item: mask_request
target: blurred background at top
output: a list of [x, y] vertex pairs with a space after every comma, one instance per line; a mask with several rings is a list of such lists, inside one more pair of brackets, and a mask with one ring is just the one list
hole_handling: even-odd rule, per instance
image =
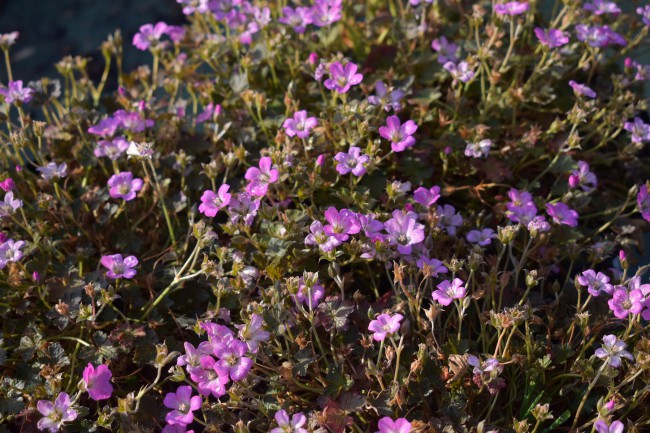
[[[89, 57], [96, 61], [89, 63], [88, 70], [92, 77], [102, 73], [103, 63], [100, 47], [103, 41], [117, 29], [121, 29], [124, 42], [125, 71], [133, 69], [139, 64], [146, 63], [151, 59], [147, 52], [142, 52], [134, 48], [131, 43], [133, 36], [143, 24], [164, 21], [169, 24], [180, 24], [186, 21], [180, 5], [174, 0], [0, 0], [0, 33], [19, 31], [20, 35], [11, 52], [14, 79], [20, 79], [26, 82], [46, 76], [59, 77], [53, 65], [67, 55]], [[0, 70], [0, 82], [6, 83], [6, 74], [3, 66]]]

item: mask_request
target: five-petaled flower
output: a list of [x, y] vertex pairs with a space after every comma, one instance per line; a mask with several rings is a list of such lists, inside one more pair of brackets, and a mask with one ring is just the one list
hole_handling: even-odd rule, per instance
[[309, 137], [310, 131], [318, 125], [318, 121], [316, 117], [307, 117], [307, 110], [296, 111], [293, 118], [288, 118], [284, 121], [283, 126], [287, 135], [290, 137], [296, 136], [302, 139]]
[[176, 392], [171, 392], [166, 395], [163, 402], [164, 406], [173, 410], [166, 414], [166, 422], [171, 425], [190, 425], [193, 421], [193, 412], [201, 408], [202, 403], [202, 399], [200, 395], [192, 396], [193, 390], [191, 386], [179, 386]]
[[64, 423], [73, 421], [78, 417], [78, 412], [71, 408], [72, 404], [69, 395], [62, 391], [57, 397], [54, 403], [46, 400], [39, 400], [37, 403], [37, 409], [43, 417], [38, 421], [37, 426], [40, 431], [49, 430], [49, 432], [54, 433], [58, 432], [64, 424]]
[[362, 82], [363, 75], [357, 72], [358, 66], [352, 62], [348, 62], [345, 67], [339, 62], [334, 62], [329, 66], [330, 79], [325, 80], [324, 84], [327, 89], [336, 91], [341, 94], [346, 93], [352, 85], [356, 85]]
[[107, 276], [114, 279], [121, 278], [131, 279], [135, 276], [137, 272], [134, 268], [138, 265], [138, 259], [134, 256], [128, 256], [124, 258], [121, 254], [115, 254], [111, 255], [101, 256], [101, 264], [108, 269]]
[[228, 191], [230, 187], [227, 183], [220, 186], [216, 194], [213, 190], [205, 190], [201, 198], [201, 203], [198, 209], [199, 211], [209, 217], [213, 217], [217, 214], [219, 210], [229, 205], [231, 201], [231, 195]]
[[621, 359], [624, 358], [634, 362], [634, 357], [626, 349], [627, 345], [623, 341], [618, 339], [615, 335], [610, 334], [603, 337], [603, 347], [596, 349], [595, 354], [598, 358], [602, 359], [609, 365], [617, 369], [621, 364]]
[[269, 433], [306, 433], [309, 431], [302, 427], [307, 423], [307, 419], [303, 413], [297, 413], [293, 414], [290, 418], [288, 413], [284, 410], [280, 410], [275, 413], [274, 417], [278, 425], [278, 427], [272, 429]]
[[466, 288], [463, 281], [456, 277], [453, 281], [446, 280], [437, 285], [437, 290], [432, 293], [432, 298], [440, 304], [444, 306], [448, 306], [456, 299], [461, 299], [465, 297], [466, 293]]
[[259, 167], [249, 167], [244, 177], [249, 181], [246, 190], [249, 194], [255, 197], [264, 197], [268, 190], [270, 184], [277, 182], [279, 175], [279, 171], [271, 166], [274, 166], [270, 157], [262, 157], [259, 163]]
[[132, 172], [121, 172], [114, 175], [108, 180], [109, 194], [112, 198], [121, 198], [126, 201], [133, 200], [136, 196], [138, 191], [142, 190], [143, 184], [143, 180], [139, 178], [134, 178]]
[[112, 377], [112, 373], [106, 364], [101, 364], [96, 368], [89, 362], [83, 372], [83, 378], [86, 390], [91, 398], [96, 401], [110, 398], [114, 389], [110, 383]]
[[380, 314], [376, 319], [371, 321], [368, 327], [369, 331], [373, 332], [373, 339], [376, 341], [382, 341], [387, 337], [399, 331], [400, 323], [403, 318], [402, 314], [396, 314], [392, 316], [388, 314]]
[[394, 152], [401, 152], [415, 144], [415, 139], [413, 135], [416, 131], [418, 127], [413, 120], [408, 120], [402, 124], [397, 116], [394, 115], [387, 118], [386, 125], [379, 128], [379, 132], [382, 137], [390, 141], [391, 141], [391, 147]]

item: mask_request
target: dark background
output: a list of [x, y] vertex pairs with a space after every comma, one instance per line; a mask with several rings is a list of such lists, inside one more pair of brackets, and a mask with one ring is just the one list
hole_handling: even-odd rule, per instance
[[[104, 40], [117, 29], [121, 29], [124, 41], [125, 70], [132, 69], [141, 63], [150, 63], [151, 55], [147, 52], [140, 52], [131, 43], [133, 36], [143, 24], [164, 21], [170, 24], [179, 24], [185, 22], [181, 6], [174, 0], [0, 0], [0, 33], [21, 32], [18, 41], [12, 48], [11, 53], [14, 79], [21, 79], [25, 82], [46, 76], [59, 77], [53, 65], [67, 55], [90, 57], [97, 60], [89, 65], [90, 75], [101, 74], [103, 63], [100, 47]], [[7, 79], [3, 61], [0, 70], [0, 82], [6, 83]]]

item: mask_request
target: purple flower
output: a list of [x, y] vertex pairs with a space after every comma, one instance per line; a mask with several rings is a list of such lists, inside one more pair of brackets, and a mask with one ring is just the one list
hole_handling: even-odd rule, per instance
[[247, 192], [239, 193], [238, 198], [232, 197], [228, 209], [228, 213], [232, 224], [236, 224], [241, 220], [246, 226], [250, 226], [256, 216], [261, 203], [259, 199], [254, 199]]
[[267, 192], [269, 184], [277, 182], [279, 175], [279, 171], [272, 167], [272, 161], [270, 157], [264, 157], [260, 159], [259, 167], [249, 167], [244, 177], [249, 181], [246, 190], [249, 194], [256, 197], [264, 197]]
[[333, 62], [329, 67], [330, 78], [324, 81], [325, 87], [330, 90], [335, 90], [339, 93], [346, 93], [352, 85], [357, 85], [362, 81], [363, 75], [357, 72], [358, 66], [352, 62], [348, 62], [345, 67], [339, 62]]
[[15, 199], [13, 191], [8, 191], [5, 195], [3, 201], [0, 201], [0, 218], [4, 217], [8, 217], [14, 214], [23, 204], [22, 200]]
[[37, 426], [40, 431], [48, 430], [52, 433], [55, 433], [59, 431], [65, 422], [70, 422], [76, 419], [78, 415], [77, 411], [71, 408], [71, 401], [69, 395], [62, 391], [57, 397], [54, 403], [46, 400], [39, 400], [37, 403], [37, 409], [43, 417], [38, 421]]
[[399, 331], [400, 323], [403, 318], [402, 314], [395, 314], [393, 317], [388, 314], [380, 314], [376, 319], [371, 321], [368, 327], [369, 331], [373, 332], [373, 339], [376, 341], [382, 341], [387, 337]]
[[483, 362], [480, 361], [479, 358], [473, 355], [468, 355], [468, 365], [473, 367], [473, 374], [478, 375], [483, 375], [486, 373], [490, 373], [494, 372], [499, 373], [503, 368], [500, 364], [498, 360], [494, 358], [489, 358]]
[[387, 118], [386, 125], [379, 128], [380, 136], [391, 141], [391, 147], [394, 152], [401, 152], [415, 144], [415, 138], [412, 136], [416, 131], [418, 127], [413, 120], [407, 120], [403, 125], [397, 116], [394, 115]]
[[579, 215], [576, 211], [571, 209], [564, 203], [559, 202], [555, 204], [546, 204], [546, 208], [548, 215], [552, 218], [555, 223], [567, 225], [571, 227], [576, 227], [578, 224], [577, 220]]
[[617, 318], [621, 319], [625, 319], [631, 314], [639, 314], [644, 309], [645, 297], [641, 289], [634, 289], [630, 291], [621, 286], [617, 286], [613, 293], [612, 298], [608, 300], [608, 306]]
[[187, 426], [178, 424], [174, 425], [170, 425], [168, 424], [162, 429], [161, 433], [194, 433], [194, 430], [187, 430]]
[[290, 420], [288, 413], [284, 410], [280, 410], [275, 413], [274, 417], [278, 425], [278, 427], [272, 429], [269, 433], [308, 433], [308, 430], [302, 427], [308, 421], [304, 414], [300, 413], [294, 413]]
[[648, 193], [648, 186], [644, 184], [640, 186], [639, 191], [637, 195], [637, 203], [640, 213], [641, 211], [642, 216], [646, 221], [650, 222], [650, 196]]
[[599, 419], [594, 423], [594, 427], [597, 433], [624, 433], [624, 424], [619, 420], [614, 421], [609, 425], [603, 420]]
[[612, 294], [615, 288], [608, 282], [610, 281], [609, 277], [601, 272], [596, 273], [593, 269], [589, 269], [581, 273], [577, 280], [579, 284], [588, 288], [588, 292], [593, 296], [598, 297], [602, 291], [608, 294]]
[[342, 0], [315, 0], [311, 10], [313, 21], [314, 24], [319, 27], [324, 27], [334, 23], [340, 20], [342, 16]]
[[163, 402], [164, 406], [173, 410], [167, 414], [165, 420], [169, 425], [190, 425], [193, 421], [193, 412], [201, 408], [202, 403], [202, 399], [199, 395], [192, 396], [193, 391], [191, 386], [179, 386], [175, 393], [171, 392], [166, 395]]
[[143, 25], [139, 28], [139, 32], [134, 35], [133, 40], [133, 45], [140, 50], [147, 50], [151, 45], [155, 45], [168, 30], [168, 25], [163, 22], [158, 22], [155, 26], [152, 24], [147, 24]]
[[329, 224], [325, 225], [323, 228], [323, 232], [328, 236], [334, 237], [339, 242], [344, 242], [348, 240], [350, 235], [359, 233], [361, 229], [361, 226], [355, 213], [347, 209], [343, 209], [340, 211], [333, 207], [329, 207], [324, 213], [325, 218]]
[[461, 61], [461, 62], [457, 64], [451, 61], [444, 64], [443, 68], [450, 72], [453, 78], [453, 82], [462, 81], [460, 82], [466, 83], [472, 79], [475, 74], [474, 70], [470, 67], [469, 63], [465, 61]]
[[590, 171], [590, 168], [588, 163], [584, 161], [578, 161], [578, 170], [574, 170], [569, 178], [569, 184], [571, 188], [580, 187], [583, 191], [588, 193], [594, 191], [598, 184], [596, 175]]
[[456, 64], [455, 63], [459, 60], [456, 54], [458, 50], [458, 45], [452, 42], [449, 42], [445, 36], [440, 36], [442, 37], [434, 39], [431, 43], [431, 48], [438, 53], [437, 62], [443, 65], [449, 62]]
[[113, 117], [108, 117], [101, 120], [97, 125], [91, 126], [88, 130], [89, 133], [102, 137], [109, 137], [115, 134], [117, 130], [121, 125], [120, 119]]
[[263, 329], [264, 323], [263, 318], [257, 314], [252, 314], [249, 322], [245, 324], [235, 325], [235, 326], [239, 331], [239, 338], [246, 343], [248, 350], [252, 353], [256, 353], [260, 342], [268, 341], [270, 337], [270, 333]]
[[131, 279], [136, 275], [137, 271], [133, 268], [138, 265], [138, 259], [134, 256], [128, 256], [125, 258], [120, 254], [116, 254], [112, 255], [101, 256], [101, 264], [108, 269], [107, 276], [114, 279], [122, 278]]
[[440, 187], [434, 186], [429, 189], [423, 188], [425, 187], [420, 187], [414, 191], [413, 196], [414, 200], [418, 203], [426, 207], [430, 207], [437, 202], [440, 197]]
[[577, 96], [585, 96], [592, 99], [597, 97], [597, 96], [596, 92], [589, 87], [583, 84], [578, 83], [573, 80], [569, 80], [569, 84], [572, 88], [574, 92]]
[[375, 433], [410, 433], [411, 429], [411, 423], [404, 418], [399, 418], [393, 421], [390, 417], [385, 417], [380, 419], [378, 423], [378, 428], [379, 430]]
[[467, 143], [466, 148], [464, 152], [465, 156], [474, 158], [487, 157], [492, 145], [492, 141], [488, 139], [484, 139], [476, 143]]
[[592, 12], [596, 15], [611, 14], [618, 14], [622, 11], [615, 2], [604, 0], [593, 0], [592, 3], [586, 3], [583, 5], [583, 9]]
[[65, 162], [58, 165], [54, 162], [50, 162], [45, 166], [37, 168], [37, 170], [45, 180], [52, 180], [52, 179], [65, 177], [67, 173], [67, 165]]
[[288, 136], [291, 137], [297, 136], [302, 139], [307, 138], [309, 135], [311, 130], [318, 125], [318, 120], [314, 117], [307, 117], [307, 111], [302, 110], [296, 112], [292, 118], [289, 118], [284, 121], [283, 126]]
[[338, 162], [336, 169], [339, 174], [344, 175], [352, 172], [353, 175], [360, 177], [366, 173], [365, 165], [369, 162], [370, 158], [368, 155], [361, 153], [361, 149], [355, 146], [351, 146], [347, 153], [341, 152], [337, 153], [333, 158]]
[[144, 118], [142, 113], [134, 111], [133, 112], [122, 110], [117, 110], [113, 115], [116, 121], [118, 121], [120, 126], [125, 129], [132, 132], [143, 132], [147, 128], [151, 128], [154, 124], [153, 120]]
[[642, 21], [646, 26], [650, 26], [650, 5], [645, 5], [644, 7], [640, 7], [636, 9], [637, 14], [641, 15]]
[[394, 210], [392, 214], [393, 217], [385, 222], [385, 228], [388, 234], [388, 240], [391, 245], [396, 245], [399, 253], [405, 255], [411, 254], [412, 250], [412, 246], [420, 243], [425, 239], [424, 225], [417, 223], [417, 214], [414, 212], [405, 212], [401, 210]]
[[312, 12], [311, 8], [303, 7], [292, 8], [287, 6], [282, 8], [282, 17], [278, 21], [281, 23], [292, 27], [295, 32], [301, 34], [305, 32], [307, 26], [313, 22]]
[[202, 203], [199, 206], [199, 211], [209, 217], [213, 217], [217, 214], [219, 210], [228, 205], [231, 201], [231, 194], [227, 192], [231, 186], [227, 184], [222, 184], [216, 193], [211, 190], [205, 190], [201, 198]]
[[27, 87], [23, 88], [23, 83], [21, 79], [16, 81], [10, 81], [7, 88], [0, 87], [0, 95], [3, 95], [7, 104], [10, 104], [15, 102], [28, 103], [31, 101], [33, 92], [34, 92], [31, 88]]
[[133, 174], [130, 172], [121, 172], [114, 175], [108, 180], [109, 194], [112, 198], [121, 198], [126, 201], [132, 200], [136, 197], [136, 193], [141, 190], [143, 184], [143, 180], [139, 178], [133, 178]]
[[228, 375], [224, 375], [219, 373], [216, 368], [216, 360], [212, 357], [208, 355], [202, 355], [199, 360], [199, 367], [189, 368], [191, 379], [197, 383], [199, 393], [204, 396], [212, 395], [216, 398], [219, 398], [227, 393], [227, 385], [229, 381]]
[[197, 115], [196, 119], [196, 123], [199, 124], [213, 119], [221, 114], [222, 108], [220, 104], [213, 104], [211, 101], [204, 109], [202, 112]]
[[456, 299], [461, 299], [465, 297], [466, 293], [466, 289], [462, 280], [456, 277], [453, 281], [446, 280], [437, 285], [437, 290], [432, 293], [433, 300], [444, 306], [448, 306]]
[[425, 275], [429, 276], [436, 277], [440, 274], [444, 274], [448, 272], [448, 269], [444, 266], [443, 262], [434, 258], [429, 258], [425, 256], [420, 256], [416, 263], [419, 269], [425, 271]]
[[529, 10], [529, 4], [526, 2], [518, 2], [509, 2], [502, 4], [498, 4], [494, 6], [494, 10], [496, 14], [503, 15], [507, 15], [514, 16], [522, 14]]
[[243, 342], [237, 339], [233, 339], [226, 342], [217, 342], [214, 346], [214, 354], [219, 360], [215, 365], [215, 370], [222, 376], [228, 376], [234, 381], [239, 381], [246, 377], [251, 368], [253, 363], [252, 359], [245, 356], [247, 349], [247, 345]]
[[494, 236], [494, 230], [490, 228], [486, 228], [481, 230], [472, 230], [467, 233], [466, 237], [467, 241], [472, 243], [476, 243], [481, 246], [491, 245], [491, 240]]
[[87, 390], [91, 398], [96, 401], [110, 398], [112, 394], [113, 390], [110, 380], [112, 378], [112, 374], [107, 365], [103, 364], [99, 365], [96, 369], [90, 362], [83, 372], [83, 379]]
[[618, 33], [614, 31], [608, 26], [588, 26], [584, 24], [576, 25], [577, 39], [593, 47], [605, 47], [611, 44], [615, 44], [623, 46], [628, 45], [624, 37]]
[[25, 241], [15, 241], [12, 239], [8, 239], [0, 244], [0, 269], [3, 269], [8, 263], [13, 262], [17, 262], [23, 257], [23, 253], [20, 249], [25, 245]]
[[318, 281], [306, 281], [301, 277], [299, 281], [298, 291], [294, 297], [295, 303], [301, 303], [307, 306], [310, 310], [316, 307], [325, 294], [325, 290], [322, 285], [320, 285]]
[[107, 157], [111, 160], [116, 161], [129, 147], [130, 143], [123, 137], [117, 137], [111, 140], [102, 140], [97, 143], [97, 146], [94, 150], [94, 155], [99, 158], [100, 157]]
[[383, 81], [378, 81], [375, 85], [376, 95], [372, 95], [368, 97], [368, 102], [372, 105], [382, 106], [387, 113], [392, 109], [397, 113], [401, 108], [401, 101], [404, 95], [403, 91], [399, 89], [393, 90], [389, 92]]
[[177, 0], [177, 3], [183, 5], [183, 13], [186, 15], [191, 15], [195, 13], [199, 13], [201, 14], [205, 13], [209, 11], [209, 0]]
[[569, 39], [568, 34], [560, 30], [556, 29], [543, 29], [537, 26], [534, 30], [536, 36], [540, 42], [544, 45], [550, 48], [555, 48], [560, 47], [568, 43]]
[[634, 357], [629, 352], [625, 350], [627, 346], [623, 341], [618, 339], [615, 335], [610, 335], [603, 336], [603, 346], [595, 351], [595, 354], [598, 358], [606, 360], [604, 362], [617, 369], [621, 364], [621, 358], [626, 358], [634, 362]]
[[449, 235], [454, 236], [456, 235], [456, 228], [461, 226], [463, 222], [463, 218], [460, 214], [456, 212], [455, 208], [450, 205], [446, 204], [443, 206], [438, 206], [436, 213], [438, 217], [438, 222], [437, 226], [444, 229]]
[[632, 142], [635, 143], [650, 142], [650, 124], [644, 123], [642, 119], [638, 117], [635, 117], [633, 122], [626, 122], [624, 125], [624, 129], [632, 134]]
[[305, 245], [318, 245], [321, 251], [326, 252], [332, 251], [332, 250], [342, 243], [335, 237], [327, 235], [324, 231], [322, 223], [319, 221], [313, 221], [310, 227], [310, 234], [306, 236], [305, 241]]

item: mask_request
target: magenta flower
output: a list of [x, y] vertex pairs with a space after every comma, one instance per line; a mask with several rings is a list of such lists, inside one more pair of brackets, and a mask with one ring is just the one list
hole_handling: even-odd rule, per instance
[[380, 419], [378, 423], [378, 428], [379, 430], [375, 433], [410, 433], [411, 429], [411, 423], [404, 418], [399, 418], [393, 421], [390, 417], [385, 417]]
[[71, 408], [71, 401], [69, 395], [62, 391], [57, 397], [54, 403], [46, 400], [39, 400], [37, 403], [37, 409], [43, 417], [38, 421], [37, 426], [40, 431], [49, 430], [49, 432], [54, 433], [58, 432], [64, 424], [64, 423], [74, 421], [78, 415], [77, 411]]
[[588, 163], [584, 161], [578, 161], [578, 170], [574, 170], [569, 177], [569, 186], [572, 188], [580, 187], [583, 191], [588, 193], [594, 191], [598, 184], [596, 175], [590, 171], [590, 168]]
[[194, 433], [194, 430], [187, 430], [187, 426], [178, 424], [174, 425], [170, 425], [168, 424], [162, 429], [161, 433]]
[[426, 207], [430, 207], [437, 202], [440, 197], [440, 187], [434, 186], [429, 189], [422, 187], [417, 188], [413, 193], [413, 197], [416, 202]]
[[404, 92], [399, 89], [389, 91], [383, 81], [378, 81], [375, 85], [376, 95], [372, 95], [368, 97], [368, 102], [372, 105], [382, 106], [385, 111], [388, 112], [392, 109], [397, 113], [401, 108], [401, 101], [404, 96]]
[[624, 424], [621, 421], [615, 420], [609, 426], [604, 420], [600, 419], [594, 423], [594, 427], [597, 433], [623, 433], [625, 428]]
[[529, 10], [529, 4], [526, 2], [520, 2], [512, 1], [514, 2], [509, 2], [502, 4], [498, 4], [494, 6], [494, 10], [496, 14], [503, 15], [507, 15], [514, 16], [522, 14]]
[[434, 39], [431, 43], [431, 48], [438, 53], [437, 62], [443, 65], [449, 62], [456, 64], [455, 63], [459, 60], [456, 54], [458, 50], [458, 45], [452, 42], [449, 42], [445, 36], [440, 36], [442, 37]]
[[287, 6], [282, 8], [282, 17], [278, 21], [281, 23], [292, 27], [295, 32], [301, 34], [305, 32], [307, 26], [313, 22], [312, 12], [310, 8], [304, 7], [291, 8]]
[[635, 143], [650, 142], [650, 124], [646, 124], [641, 118], [635, 117], [633, 122], [627, 122], [623, 125], [625, 130], [632, 133], [632, 142]]
[[609, 45], [614, 44], [622, 46], [626, 46], [627, 42], [623, 36], [613, 30], [608, 26], [588, 26], [584, 24], [580, 24], [576, 26], [577, 39], [593, 47], [605, 47]]
[[239, 194], [237, 198], [233, 197], [231, 199], [228, 208], [228, 213], [230, 217], [230, 222], [233, 224], [237, 224], [241, 220], [246, 226], [250, 226], [253, 222], [261, 203], [259, 199], [253, 199], [250, 194], [244, 192]]
[[552, 218], [555, 223], [560, 224], [567, 225], [571, 227], [575, 227], [579, 224], [577, 220], [579, 216], [578, 213], [570, 208], [566, 204], [559, 202], [555, 204], [546, 204], [546, 208], [548, 215]]
[[112, 373], [106, 364], [101, 364], [95, 369], [91, 363], [89, 363], [83, 372], [83, 379], [87, 390], [91, 398], [96, 401], [107, 399], [111, 397], [113, 390], [113, 386], [109, 383], [112, 377]]
[[121, 125], [120, 119], [111, 116], [101, 120], [97, 125], [91, 126], [88, 130], [89, 133], [95, 135], [106, 138], [114, 135], [117, 130]]
[[311, 8], [311, 12], [314, 24], [319, 27], [323, 27], [328, 26], [340, 20], [342, 16], [342, 0], [315, 0], [313, 5]]
[[450, 205], [446, 204], [443, 206], [438, 206], [436, 213], [438, 217], [438, 222], [437, 226], [445, 230], [449, 235], [454, 236], [456, 235], [456, 228], [462, 226], [463, 222], [463, 219], [459, 212], [457, 214], [455, 208]]
[[416, 245], [424, 241], [425, 236], [424, 229], [424, 225], [417, 223], [417, 214], [414, 212], [405, 212], [398, 209], [393, 211], [392, 216], [394, 216], [385, 223], [385, 228], [388, 234], [388, 240], [391, 245], [397, 245], [397, 249], [400, 254], [406, 255], [411, 254], [413, 245]]
[[112, 114], [121, 127], [129, 131], [134, 132], [143, 132], [147, 128], [151, 128], [154, 124], [153, 120], [144, 118], [143, 112], [119, 110]]
[[451, 61], [444, 64], [443, 68], [450, 72], [452, 76], [454, 85], [458, 81], [465, 83], [469, 81], [473, 78], [475, 74], [474, 69], [470, 67], [469, 63], [465, 61], [461, 61], [461, 62], [457, 64]]
[[498, 360], [494, 358], [489, 358], [482, 362], [479, 359], [479, 358], [473, 355], [468, 355], [468, 365], [473, 367], [473, 374], [482, 376], [487, 373], [489, 374], [493, 372], [500, 373], [503, 369]]
[[1, 189], [6, 192], [13, 190], [16, 186], [16, 185], [12, 178], [6, 178], [5, 180], [0, 182], [0, 189]]
[[467, 233], [466, 237], [467, 241], [472, 243], [476, 243], [481, 246], [491, 245], [491, 240], [494, 236], [494, 230], [490, 228], [486, 228], [481, 230], [472, 230]]
[[386, 125], [379, 128], [379, 132], [382, 137], [390, 141], [391, 141], [391, 147], [394, 152], [401, 152], [415, 144], [415, 139], [413, 135], [416, 131], [418, 127], [413, 120], [407, 120], [403, 125], [397, 116], [394, 115], [387, 118]]
[[626, 350], [627, 345], [623, 341], [618, 339], [615, 335], [609, 335], [603, 336], [603, 346], [595, 351], [595, 355], [599, 358], [605, 360], [605, 363], [617, 369], [621, 364], [621, 358], [625, 358], [634, 361], [634, 357]]
[[569, 39], [568, 34], [560, 30], [556, 29], [543, 29], [539, 27], [534, 29], [535, 35], [542, 44], [550, 48], [555, 48], [560, 47], [568, 43]]
[[235, 325], [235, 326], [239, 331], [238, 335], [241, 340], [245, 342], [250, 352], [255, 353], [257, 352], [259, 343], [269, 340], [270, 336], [269, 332], [263, 329], [264, 323], [263, 317], [257, 314], [252, 314], [248, 323]]
[[289, 118], [284, 121], [283, 126], [288, 136], [291, 137], [297, 136], [302, 139], [307, 138], [309, 135], [311, 130], [318, 125], [318, 120], [314, 117], [307, 117], [307, 111], [302, 110], [296, 112], [292, 118]]
[[12, 239], [8, 239], [0, 244], [0, 269], [5, 268], [7, 264], [13, 262], [17, 262], [23, 257], [23, 253], [20, 249], [25, 245], [25, 241], [15, 241]]
[[192, 396], [193, 391], [191, 386], [179, 386], [175, 393], [171, 392], [166, 395], [163, 402], [164, 406], [173, 410], [166, 415], [166, 422], [171, 425], [190, 425], [193, 421], [193, 412], [201, 408], [202, 403], [202, 399], [199, 395]]
[[339, 174], [344, 175], [352, 172], [353, 175], [360, 177], [366, 173], [365, 165], [369, 162], [370, 158], [368, 155], [361, 153], [361, 148], [352, 145], [347, 153], [341, 152], [337, 153], [333, 158], [338, 162], [336, 169]]
[[583, 84], [578, 83], [573, 80], [569, 80], [569, 84], [572, 88], [576, 96], [584, 96], [592, 99], [597, 97], [596, 92], [589, 87]]
[[7, 88], [0, 87], [0, 95], [3, 95], [6, 103], [9, 104], [16, 102], [27, 103], [31, 102], [32, 96], [34, 91], [28, 87], [23, 88], [23, 83], [21, 79], [16, 81], [10, 81]]
[[45, 180], [51, 180], [64, 177], [67, 175], [67, 165], [65, 162], [58, 165], [53, 162], [51, 162], [46, 165], [47, 166], [39, 167], [36, 169], [41, 175]]
[[650, 222], [650, 196], [648, 193], [648, 186], [644, 184], [640, 186], [639, 191], [637, 195], [637, 203], [640, 213], [641, 211], [642, 216], [646, 221]]
[[346, 93], [352, 85], [357, 85], [362, 81], [363, 75], [357, 72], [358, 66], [352, 62], [348, 62], [345, 67], [339, 62], [333, 62], [329, 67], [330, 79], [325, 80], [324, 84], [327, 89], [336, 91], [341, 94]]
[[456, 299], [461, 299], [465, 297], [466, 293], [466, 289], [462, 280], [456, 277], [453, 281], [446, 280], [437, 285], [437, 290], [432, 293], [433, 300], [444, 306], [448, 306]]
[[177, 0], [177, 3], [183, 5], [183, 13], [186, 15], [191, 15], [195, 13], [199, 13], [201, 14], [209, 12], [209, 0]]
[[279, 171], [272, 167], [272, 161], [270, 157], [264, 157], [260, 159], [259, 167], [249, 167], [244, 177], [249, 181], [246, 190], [249, 194], [255, 197], [263, 197], [267, 194], [268, 186], [272, 183], [277, 182], [279, 175]]
[[583, 9], [591, 12], [596, 15], [611, 14], [617, 15], [622, 11], [615, 2], [604, 0], [593, 0], [592, 3], [586, 3], [583, 5]]
[[228, 375], [221, 374], [216, 367], [216, 360], [212, 357], [208, 355], [204, 355], [200, 357], [199, 363], [199, 367], [189, 368], [191, 379], [197, 383], [199, 393], [204, 396], [212, 395], [216, 398], [219, 398], [225, 395], [227, 391], [227, 385], [229, 381]]
[[343, 209], [339, 211], [333, 207], [329, 207], [324, 213], [325, 218], [329, 224], [325, 225], [323, 228], [323, 232], [328, 236], [334, 237], [339, 242], [344, 242], [348, 240], [350, 235], [356, 234], [360, 232], [361, 226], [355, 213], [347, 209]]
[[310, 227], [310, 234], [307, 235], [305, 239], [305, 245], [313, 246], [314, 245], [318, 245], [321, 251], [326, 252], [332, 251], [332, 250], [342, 243], [336, 237], [327, 235], [324, 231], [323, 224], [319, 221], [313, 221]]
[[8, 217], [14, 214], [23, 204], [22, 200], [16, 199], [14, 195], [13, 191], [8, 191], [5, 195], [3, 201], [0, 201], [0, 218], [4, 217]]
[[645, 5], [644, 7], [640, 7], [636, 9], [637, 14], [641, 15], [642, 21], [646, 26], [650, 26], [650, 5]]
[[464, 152], [465, 156], [470, 157], [476, 158], [487, 157], [492, 145], [492, 141], [489, 139], [485, 139], [475, 143], [467, 143], [466, 148]]
[[425, 266], [428, 267], [428, 276], [436, 277], [440, 274], [446, 274], [449, 270], [444, 266], [443, 262], [434, 258], [429, 258], [426, 256], [420, 256], [416, 263], [419, 269], [424, 270]]
[[126, 201], [132, 200], [136, 197], [136, 193], [141, 190], [143, 184], [143, 180], [139, 178], [133, 178], [133, 174], [130, 172], [121, 172], [114, 175], [108, 180], [109, 194], [112, 198], [121, 198]]
[[308, 433], [307, 429], [303, 428], [307, 421], [307, 419], [304, 414], [300, 413], [294, 413], [290, 420], [288, 413], [284, 410], [280, 410], [275, 413], [274, 417], [278, 425], [278, 427], [272, 429], [269, 433]]
[[395, 314], [393, 317], [388, 314], [380, 314], [376, 319], [371, 321], [368, 327], [369, 331], [373, 332], [373, 339], [376, 341], [383, 341], [386, 337], [398, 332], [400, 327], [400, 323], [403, 318], [402, 314]]
[[613, 286], [609, 284], [610, 278], [601, 272], [596, 273], [593, 269], [589, 269], [581, 273], [577, 280], [579, 284], [587, 287], [588, 291], [592, 296], [597, 297], [603, 292], [608, 294], [612, 294], [614, 290]]
[[140, 27], [139, 32], [134, 35], [133, 40], [133, 45], [143, 51], [148, 49], [149, 47], [158, 43], [163, 35], [168, 34], [172, 40], [177, 41], [181, 39], [183, 34], [182, 29], [176, 26], [169, 26], [163, 22], [159, 22], [156, 24], [146, 24]]
[[130, 143], [123, 137], [117, 137], [111, 140], [102, 140], [97, 143], [97, 146], [94, 150], [94, 155], [99, 158], [100, 157], [107, 157], [111, 160], [116, 161], [129, 147]]
[[608, 306], [615, 316], [620, 319], [625, 319], [631, 314], [639, 314], [645, 307], [645, 296], [640, 288], [629, 291], [625, 288], [621, 286], [617, 286], [613, 293], [612, 298], [608, 300]]
[[245, 356], [247, 349], [247, 345], [243, 342], [237, 339], [233, 339], [226, 342], [217, 342], [213, 347], [214, 354], [219, 360], [215, 365], [215, 369], [220, 376], [228, 376], [234, 381], [239, 381], [246, 377], [252, 366], [253, 360]]
[[315, 282], [309, 286], [307, 284], [301, 276], [299, 283], [298, 292], [294, 295], [294, 299], [296, 303], [301, 303], [305, 305], [310, 309], [315, 308], [323, 297], [325, 293], [325, 290], [322, 285], [320, 285], [318, 281]]
[[131, 279], [136, 275], [137, 271], [133, 268], [138, 265], [138, 259], [134, 256], [128, 256], [125, 258], [120, 254], [116, 254], [112, 255], [101, 256], [101, 264], [108, 269], [107, 276], [114, 279], [122, 278]]
[[202, 203], [199, 206], [199, 211], [209, 217], [213, 217], [217, 214], [219, 210], [226, 206], [228, 206], [231, 200], [231, 195], [228, 191], [230, 187], [228, 184], [222, 184], [216, 194], [211, 190], [205, 190], [201, 198]]

